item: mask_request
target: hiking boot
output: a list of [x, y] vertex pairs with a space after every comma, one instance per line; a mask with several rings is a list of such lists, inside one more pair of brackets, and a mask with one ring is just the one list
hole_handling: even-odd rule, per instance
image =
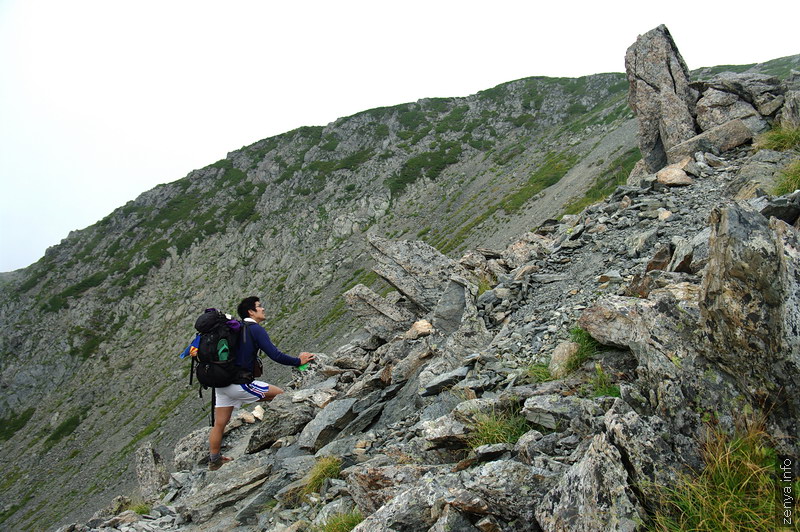
[[209, 461], [208, 469], [211, 471], [215, 471], [219, 469], [225, 463], [232, 461], [232, 458], [227, 457], [223, 456], [220, 456], [219, 460]]

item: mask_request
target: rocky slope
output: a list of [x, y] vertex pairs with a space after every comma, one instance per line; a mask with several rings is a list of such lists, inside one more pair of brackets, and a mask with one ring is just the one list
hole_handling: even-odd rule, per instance
[[[73, 234], [35, 266], [4, 277], [2, 372], [4, 420], [21, 426], [2, 445], [8, 478], [2, 485], [4, 526], [32, 528], [88, 514], [113, 495], [134, 492], [131, 456], [138, 450], [145, 495], [154, 497], [164, 482], [152, 448], [175, 464], [160, 523], [139, 519], [132, 527], [228, 528], [236, 522], [260, 522], [265, 529], [316, 516], [326, 501], [343, 508], [356, 502], [369, 520], [362, 527], [428, 528], [456, 521], [483, 529], [534, 526], [557, 529], [576, 503], [566, 497], [572, 482], [585, 482], [623, 450], [631, 457], [607, 472], [620, 482], [585, 489], [613, 489], [614, 517], [627, 524], [645, 516], [635, 481], [668, 473], [651, 471], [652, 445], [670, 466], [696, 464], [692, 437], [701, 427], [699, 410], [729, 415], [734, 397], [766, 397], [775, 404], [786, 403], [769, 367], [745, 383], [732, 379], [728, 368], [740, 363], [704, 344], [680, 342], [712, 330], [737, 353], [735, 334], [714, 329], [734, 305], [717, 300], [742, 291], [727, 289], [725, 259], [702, 261], [705, 223], [711, 208], [745, 189], [757, 174], [763, 189], [786, 161], [786, 155], [725, 151], [742, 115], [711, 125], [733, 133], [703, 136], [681, 168], [697, 177], [691, 186], [667, 187], [640, 167], [631, 189], [619, 189], [610, 201], [546, 224], [592, 185], [613, 188], [635, 161], [635, 122], [627, 117], [624, 76], [607, 74], [572, 80], [528, 78], [464, 99], [429, 100], [362, 113], [322, 128], [305, 128], [240, 149], [215, 164], [145, 194], [92, 227]], [[202, 471], [204, 427], [175, 447], [174, 442], [204, 422], [194, 390], [183, 387], [187, 369], [174, 358], [190, 336], [194, 313], [207, 306], [230, 308], [241, 294], [261, 293], [274, 310], [269, 329], [285, 348], [301, 346], [330, 353], [297, 387], [269, 407], [268, 422], [233, 429], [227, 440], [238, 460], [215, 473]], [[543, 386], [524, 383], [524, 367], [549, 360], [579, 318], [594, 337], [625, 349], [604, 354], [603, 367], [621, 383], [622, 399], [576, 397], [592, 367]], [[475, 412], [517, 407], [536, 427], [516, 446], [483, 450], [456, 467]], [[343, 483], [332, 483], [322, 502], [287, 511], [284, 496], [321, 453], [342, 456], [349, 466]], [[548, 497], [538, 506], [514, 502], [508, 479]], [[62, 387], [44, 402], [25, 391], [45, 377]], [[354, 337], [341, 295], [344, 291], [353, 315], [366, 320], [366, 333]], [[774, 243], [791, 237], [791, 230], [758, 222]], [[791, 262], [776, 259], [786, 295], [791, 293]], [[733, 241], [718, 232], [738, 210], [719, 210], [715, 241]], [[775, 434], [793, 434], [794, 410], [786, 420], [772, 420]], [[763, 337], [780, 343], [790, 311]], [[674, 427], [672, 440], [632, 437], [629, 430], [657, 434]], [[649, 297], [635, 300], [597, 297], [636, 289]], [[670, 259], [644, 276], [646, 264], [657, 251]], [[132, 514], [104, 523], [102, 515], [87, 526], [120, 526]], [[407, 332], [412, 324], [426, 318], [435, 331]], [[43, 327], [58, 334], [58, 345], [34, 332]], [[779, 367], [796, 371], [796, 359], [776, 360]], [[784, 105], [761, 117], [765, 123], [778, 119]], [[768, 93], [786, 98], [787, 90], [775, 82]], [[506, 249], [509, 237], [539, 227]], [[265, 501], [283, 500], [274, 511], [262, 511]], [[663, 385], [666, 378], [687, 388], [677, 391]], [[626, 326], [614, 326], [615, 316], [627, 316]], [[714, 278], [704, 264], [721, 264]], [[428, 244], [397, 239], [422, 237]]]

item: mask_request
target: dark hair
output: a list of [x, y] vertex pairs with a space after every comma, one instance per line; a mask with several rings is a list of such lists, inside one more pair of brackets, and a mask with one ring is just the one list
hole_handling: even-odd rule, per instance
[[260, 302], [260, 298], [256, 296], [249, 296], [242, 300], [238, 306], [237, 311], [240, 317], [244, 319], [249, 317], [249, 311], [255, 311], [256, 303]]

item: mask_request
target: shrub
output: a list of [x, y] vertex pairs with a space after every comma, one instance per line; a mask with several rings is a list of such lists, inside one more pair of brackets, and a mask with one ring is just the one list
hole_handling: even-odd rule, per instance
[[782, 171], [779, 181], [774, 190], [774, 194], [778, 196], [790, 193], [800, 188], [800, 159], [790, 164], [786, 169]]
[[709, 429], [702, 451], [705, 467], [698, 475], [682, 475], [675, 487], [659, 487], [659, 508], [654, 517], [653, 529], [663, 531], [691, 530], [716, 531], [752, 531], [773, 530], [777, 516], [776, 494], [778, 490], [778, 480], [775, 473], [777, 464], [775, 451], [770, 447], [769, 437], [765, 432], [763, 422], [755, 421], [737, 430], [731, 438], [718, 428]]
[[507, 410], [494, 410], [490, 413], [481, 413], [476, 415], [476, 420], [467, 441], [469, 448], [474, 449], [483, 445], [502, 443], [514, 443], [531, 428], [527, 420], [521, 413]]
[[757, 149], [769, 149], [779, 151], [784, 151], [796, 148], [800, 148], [800, 127], [796, 128], [792, 128], [776, 127], [758, 136], [755, 141], [754, 144]]

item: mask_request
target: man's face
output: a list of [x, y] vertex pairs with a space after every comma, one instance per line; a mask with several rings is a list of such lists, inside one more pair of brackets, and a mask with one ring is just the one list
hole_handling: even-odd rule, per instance
[[266, 319], [265, 313], [265, 309], [260, 302], [256, 302], [255, 309], [250, 311], [249, 312], [251, 318], [260, 323]]

